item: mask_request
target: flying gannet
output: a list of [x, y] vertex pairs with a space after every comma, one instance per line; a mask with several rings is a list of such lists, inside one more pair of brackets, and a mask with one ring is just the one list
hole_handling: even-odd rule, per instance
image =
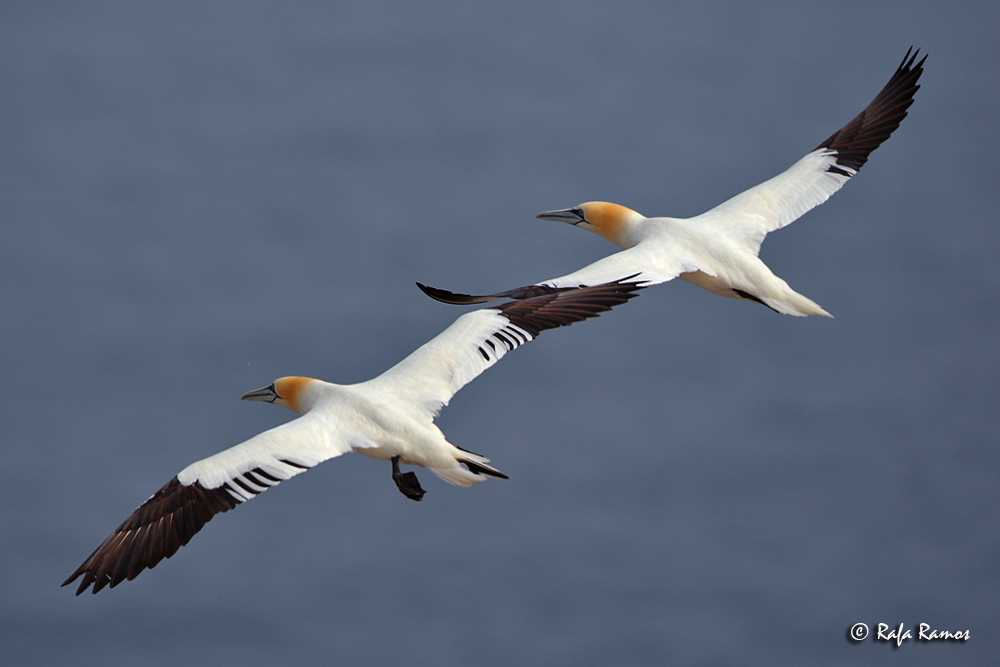
[[413, 472], [401, 473], [399, 463], [422, 466], [453, 485], [468, 487], [489, 477], [508, 478], [488, 464], [488, 459], [450, 444], [433, 420], [457, 391], [516, 347], [533, 339], [542, 331], [591, 318], [636, 296], [639, 285], [626, 280], [545, 295], [470, 312], [460, 317], [444, 331], [377, 378], [353, 385], [339, 385], [304, 377], [284, 377], [242, 396], [244, 400], [267, 401], [290, 409], [302, 416], [184, 468], [129, 516], [62, 585], [83, 577], [77, 595], [93, 585], [93, 593], [131, 579], [173, 554], [218, 513], [228, 511], [273, 486], [324, 461], [354, 451], [392, 463], [392, 477], [402, 494], [419, 501], [425, 493]]
[[503, 298], [524, 299], [561, 289], [612, 281], [626, 275], [636, 275], [644, 286], [681, 278], [722, 296], [758, 302], [780, 313], [797, 316], [830, 315], [816, 303], [791, 289], [784, 280], [774, 275], [757, 255], [766, 234], [789, 224], [839, 190], [864, 164], [870, 155], [899, 126], [913, 100], [926, 56], [914, 65], [918, 52], [910, 50], [883, 90], [874, 99], [864, 111], [781, 174], [755, 186], [694, 218], [647, 217], [615, 203], [592, 201], [568, 209], [545, 212], [535, 216], [541, 219], [562, 221], [593, 232], [620, 246], [622, 250], [569, 274], [532, 285], [489, 295], [471, 296], [417, 284], [426, 294], [442, 302], [460, 304], [483, 303]]

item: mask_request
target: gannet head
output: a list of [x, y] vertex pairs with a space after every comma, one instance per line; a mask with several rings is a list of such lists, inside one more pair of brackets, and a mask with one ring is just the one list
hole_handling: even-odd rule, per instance
[[538, 214], [535, 218], [567, 222], [577, 227], [591, 231], [622, 247], [628, 247], [627, 233], [632, 226], [645, 217], [640, 214], [626, 207], [614, 203], [598, 201], [584, 203], [572, 208], [545, 212]]
[[292, 376], [279, 378], [266, 387], [250, 391], [242, 396], [241, 400], [270, 402], [287, 408], [302, 415], [311, 407], [312, 401], [307, 398], [308, 388], [318, 381], [314, 379], [305, 377]]

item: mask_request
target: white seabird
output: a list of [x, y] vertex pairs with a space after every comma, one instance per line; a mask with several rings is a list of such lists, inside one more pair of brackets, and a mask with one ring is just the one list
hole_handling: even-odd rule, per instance
[[591, 201], [569, 209], [543, 212], [537, 218], [562, 221], [598, 234], [623, 249], [572, 273], [532, 285], [489, 295], [471, 296], [417, 284], [429, 296], [443, 302], [460, 304], [483, 303], [502, 298], [528, 298], [560, 289], [608, 282], [633, 274], [645, 286], [681, 278], [722, 296], [744, 299], [760, 303], [779, 313], [797, 316], [830, 315], [818, 304], [793, 290], [757, 257], [766, 234], [789, 224], [839, 190], [865, 163], [870, 155], [899, 126], [913, 100], [926, 57], [915, 63], [918, 52], [910, 50], [883, 90], [874, 99], [863, 112], [782, 173], [693, 218], [646, 217], [624, 206], [607, 202]]
[[402, 494], [417, 501], [425, 494], [414, 473], [399, 471], [399, 463], [422, 466], [451, 484], [467, 487], [488, 477], [507, 479], [484, 458], [449, 443], [432, 420], [457, 391], [513, 349], [537, 336], [539, 332], [591, 318], [633, 298], [640, 287], [633, 282], [617, 282], [545, 295], [468, 313], [393, 367], [372, 380], [352, 385], [339, 385], [304, 377], [283, 377], [264, 388], [244, 394], [243, 400], [268, 401], [292, 410], [302, 416], [188, 466], [142, 504], [84, 562], [62, 585], [66, 585], [83, 576], [77, 595], [93, 585], [93, 593], [132, 578], [173, 554], [218, 513], [228, 511], [271, 487], [322, 462], [352, 451], [392, 462], [392, 477]]

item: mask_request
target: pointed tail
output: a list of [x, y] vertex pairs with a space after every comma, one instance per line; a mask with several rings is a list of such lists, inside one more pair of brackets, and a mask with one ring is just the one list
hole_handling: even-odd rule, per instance
[[832, 318], [833, 316], [812, 300], [800, 294], [789, 289], [788, 293], [779, 298], [775, 298], [763, 297], [760, 301], [770, 308], [778, 313], [795, 316], [823, 316]]
[[508, 476], [499, 471], [488, 464], [488, 459], [480, 455], [455, 447], [461, 452], [455, 459], [458, 465], [450, 467], [430, 467], [426, 468], [443, 480], [453, 485], [464, 487], [469, 487], [475, 483], [484, 481], [489, 477], [508, 480]]

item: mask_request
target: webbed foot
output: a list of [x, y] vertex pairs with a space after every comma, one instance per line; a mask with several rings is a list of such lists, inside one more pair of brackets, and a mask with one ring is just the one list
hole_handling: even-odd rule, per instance
[[412, 472], [402, 473], [399, 468], [399, 461], [400, 457], [398, 455], [391, 458], [392, 466], [392, 478], [400, 492], [408, 498], [416, 501], [420, 501], [426, 492], [420, 485], [417, 476]]

